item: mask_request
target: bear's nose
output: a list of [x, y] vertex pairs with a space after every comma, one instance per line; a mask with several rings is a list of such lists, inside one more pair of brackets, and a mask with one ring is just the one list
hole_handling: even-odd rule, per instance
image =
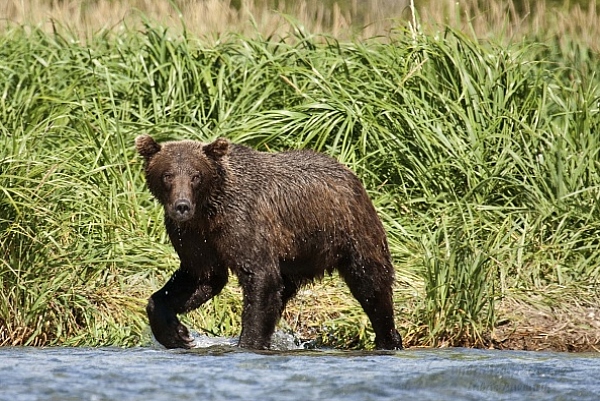
[[174, 206], [178, 214], [183, 216], [190, 212], [191, 206], [190, 202], [187, 200], [183, 199], [177, 201]]

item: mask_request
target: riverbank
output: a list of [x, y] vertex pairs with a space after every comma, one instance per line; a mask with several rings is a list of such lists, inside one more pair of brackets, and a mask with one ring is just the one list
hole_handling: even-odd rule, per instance
[[[398, 323], [408, 347], [462, 346], [580, 351], [598, 349], [600, 256], [600, 162], [599, 57], [594, 39], [567, 29], [562, 37], [522, 31], [514, 41], [501, 35], [475, 39], [477, 32], [422, 24], [412, 17], [398, 20], [384, 36], [339, 38], [314, 33], [289, 20], [280, 38], [261, 31], [203, 37], [185, 27], [145, 19], [133, 28], [125, 24], [81, 36], [79, 28], [70, 30], [66, 21], [38, 27], [7, 23], [0, 35], [0, 345], [139, 345], [150, 341], [144, 309], [147, 297], [164, 283], [179, 264], [162, 226], [162, 211], [145, 188], [141, 162], [134, 152], [133, 139], [141, 133], [151, 133], [160, 140], [186, 138], [207, 141], [219, 136], [266, 151], [309, 148], [330, 154], [356, 172], [366, 186], [387, 231], [396, 272], [395, 303]], [[334, 276], [301, 292], [286, 312], [280, 328], [318, 339], [324, 345], [345, 348], [370, 348], [374, 339], [367, 318], [339, 278]], [[241, 296], [234, 279], [219, 297], [185, 318], [190, 328], [220, 336], [236, 336], [240, 330]], [[556, 28], [549, 19], [547, 33]]]
[[515, 304], [512, 308], [503, 314], [508, 319], [494, 329], [490, 339], [490, 348], [503, 349], [537, 351], [584, 352], [600, 352], [600, 321], [597, 307], [590, 306], [586, 307], [575, 304], [569, 304], [562, 310], [555, 311], [550, 308], [542, 309], [524, 305]]

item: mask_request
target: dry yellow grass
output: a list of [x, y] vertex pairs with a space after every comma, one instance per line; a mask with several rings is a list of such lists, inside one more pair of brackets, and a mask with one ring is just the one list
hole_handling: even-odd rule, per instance
[[276, 9], [261, 1], [243, 0], [238, 8], [232, 0], [182, 0], [177, 2], [179, 10], [170, 1], [132, 0], [62, 1], [31, 0], [9, 0], [0, 6], [1, 25], [20, 24], [38, 26], [46, 30], [52, 30], [57, 25], [65, 25], [80, 36], [88, 36], [101, 30], [108, 30], [128, 26], [135, 26], [145, 19], [176, 28], [184, 24], [191, 33], [201, 36], [211, 36], [226, 32], [232, 32], [249, 35], [258, 32], [267, 35], [285, 36], [290, 28], [284, 15], [289, 15], [308, 31], [315, 33], [328, 33], [338, 37], [350, 37], [357, 28], [356, 23], [360, 21], [360, 36], [370, 37], [388, 31], [393, 24], [393, 19], [400, 16], [408, 6], [409, 0], [373, 0], [364, 3], [358, 0], [354, 0], [344, 7], [335, 4], [329, 7], [316, 0], [302, 0], [288, 6], [279, 5]]
[[[189, 33], [204, 37], [218, 37], [221, 33], [231, 32], [252, 36], [259, 33], [265, 36], [285, 37], [292, 32], [287, 16], [293, 18], [299, 27], [316, 34], [325, 33], [343, 39], [354, 37], [363, 38], [389, 34], [392, 29], [399, 26], [411, 25], [418, 20], [418, 28], [425, 31], [438, 30], [445, 25], [480, 38], [519, 40], [526, 36], [577, 39], [595, 49], [600, 35], [600, 21], [595, 0], [591, 0], [588, 6], [574, 5], [557, 9], [542, 1], [525, 0], [516, 2], [495, 0], [485, 3], [475, 0], [414, 1], [410, 0], [357, 0], [324, 2], [316, 0], [305, 0], [282, 2], [259, 0], [181, 0], [177, 1], [127, 0], [8, 0], [0, 4], [0, 29], [14, 24], [39, 27], [47, 32], [62, 26], [83, 39], [103, 30], [116, 31], [138, 25], [146, 19], [178, 30], [184, 24]], [[417, 17], [413, 19], [413, 6]]]
[[544, 1], [523, 0], [518, 8], [514, 1], [491, 1], [483, 5], [476, 0], [449, 1], [443, 0], [438, 8], [428, 7], [420, 9], [420, 16], [423, 21], [433, 21], [436, 26], [443, 24], [464, 32], [472, 34], [479, 38], [511, 40], [520, 40], [525, 37], [540, 39], [555, 38], [567, 40], [575, 39], [597, 50], [600, 31], [600, 18], [596, 0], [590, 0], [587, 6], [582, 6], [578, 4], [559, 7], [549, 5]]

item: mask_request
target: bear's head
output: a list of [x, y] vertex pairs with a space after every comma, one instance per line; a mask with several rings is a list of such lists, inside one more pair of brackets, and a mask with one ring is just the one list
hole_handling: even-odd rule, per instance
[[198, 206], [205, 202], [216, 188], [223, 177], [222, 159], [229, 153], [229, 141], [220, 138], [209, 144], [195, 141], [176, 141], [159, 144], [150, 135], [141, 135], [136, 138], [135, 142], [137, 151], [145, 159], [145, 171], [147, 184], [150, 191], [164, 207], [168, 216], [177, 223], [182, 223], [188, 221], [194, 217]]

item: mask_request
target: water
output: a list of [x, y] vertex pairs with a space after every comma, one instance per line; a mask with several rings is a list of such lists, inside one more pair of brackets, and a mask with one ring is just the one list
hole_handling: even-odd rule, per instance
[[450, 349], [408, 350], [397, 352], [348, 352], [328, 350], [296, 350], [261, 352], [247, 352], [231, 345], [231, 340], [206, 340], [193, 350], [167, 350], [156, 347], [122, 349], [118, 348], [66, 348], [0, 347], [0, 400], [20, 401], [39, 400], [145, 400], [261, 400], [333, 400], [358, 401], [381, 400], [508, 400], [512, 401], [527, 400], [599, 400], [600, 396], [600, 354], [580, 354]]

